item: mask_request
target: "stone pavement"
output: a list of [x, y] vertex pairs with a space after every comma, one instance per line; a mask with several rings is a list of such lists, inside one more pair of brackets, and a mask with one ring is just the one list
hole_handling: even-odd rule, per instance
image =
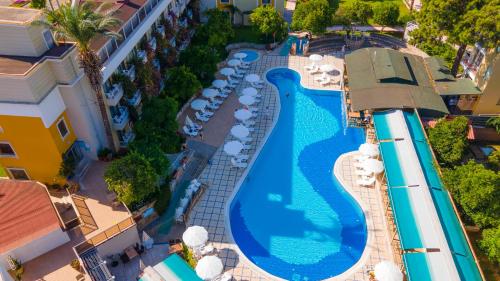
[[[230, 157], [219, 148], [199, 178], [203, 182], [209, 186], [201, 199], [192, 211], [187, 225], [200, 225], [206, 228], [209, 233], [209, 241], [218, 251], [218, 256], [222, 259], [225, 266], [225, 271], [229, 271], [233, 276], [235, 280], [276, 280], [264, 272], [238, 253], [237, 246], [231, 241], [226, 227], [225, 208], [237, 182], [243, 174], [243, 169], [233, 168], [230, 162]], [[376, 231], [373, 242], [381, 244], [369, 244], [369, 250], [362, 260], [368, 263], [360, 265], [341, 278], [332, 278], [332, 280], [368, 280], [367, 270], [370, 270], [375, 263], [383, 259], [391, 259], [390, 249], [382, 237], [385, 237], [383, 222], [379, 221], [383, 217], [383, 213], [377, 214], [380, 206], [375, 190], [370, 190], [358, 188], [359, 196], [369, 207], [368, 215], [374, 214], [371, 219], [377, 226], [372, 224], [367, 227], [372, 231]], [[259, 61], [253, 63], [248, 73], [256, 73], [262, 76], [268, 69], [281, 66], [288, 67], [297, 71], [301, 74], [301, 82], [304, 87], [326, 89], [339, 89], [340, 85], [336, 84], [323, 87], [314, 81], [314, 77], [304, 71], [304, 66], [311, 64], [307, 57], [288, 56], [262, 55]], [[274, 120], [279, 114], [279, 104], [276, 90], [271, 86], [268, 84], [260, 91], [263, 96], [263, 101], [259, 104], [260, 113], [256, 119], [255, 131], [250, 135], [254, 140], [248, 153], [252, 157], [264, 138], [271, 128]], [[343, 61], [340, 57], [326, 56], [320, 64], [332, 64], [341, 70]], [[229, 128], [236, 123], [232, 117], [228, 116], [228, 112], [216, 112], [221, 115], [218, 122], [226, 122], [223, 126]], [[236, 89], [237, 94], [244, 88], [250, 85], [244, 81]], [[348, 174], [346, 169], [345, 177], [347, 182], [352, 184], [352, 178]], [[225, 137], [226, 141], [234, 138], [226, 132]], [[338, 79], [341, 73], [337, 73]]]

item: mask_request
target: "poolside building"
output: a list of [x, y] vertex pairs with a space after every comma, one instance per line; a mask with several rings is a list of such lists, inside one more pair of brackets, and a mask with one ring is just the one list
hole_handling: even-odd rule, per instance
[[187, 8], [188, 1], [156, 0], [113, 1], [110, 9], [121, 22], [115, 31], [122, 35], [120, 39], [98, 38], [90, 45], [98, 55], [102, 66], [104, 102], [109, 123], [111, 127], [112, 143], [108, 143], [103, 122], [94, 93], [78, 62], [78, 52], [74, 43], [57, 43], [49, 30], [41, 26], [36, 26], [32, 23], [42, 18], [41, 10], [6, 6], [0, 3], [0, 37], [10, 40], [0, 40], [0, 144], [0, 166], [11, 179], [37, 180], [47, 184], [64, 184], [66, 179], [58, 174], [62, 162], [76, 163], [76, 175], [84, 172], [90, 160], [97, 159], [97, 150], [106, 147], [116, 150], [125, 149], [134, 138], [133, 123], [139, 116], [144, 92], [125, 88], [117, 77], [125, 77], [138, 84], [139, 76], [136, 72], [136, 67], [150, 67], [158, 80], [151, 94], [158, 93], [162, 86], [161, 75], [167, 66], [156, 58], [155, 49], [159, 48], [168, 55], [173, 55], [187, 47], [189, 40], [176, 38], [178, 29], [187, 32], [188, 22], [193, 16], [192, 10]]
[[202, 14], [202, 21], [208, 19], [203, 16], [203, 12], [210, 9], [217, 8], [221, 9], [228, 12], [230, 14], [233, 24], [237, 24], [250, 25], [249, 16], [253, 10], [260, 6], [268, 5], [273, 7], [282, 15], [284, 14], [285, 2], [284, 0], [259, 0], [253, 1], [245, 0], [241, 1], [231, 0], [209, 0], [205, 1], [201, 1], [200, 5], [200, 9]]

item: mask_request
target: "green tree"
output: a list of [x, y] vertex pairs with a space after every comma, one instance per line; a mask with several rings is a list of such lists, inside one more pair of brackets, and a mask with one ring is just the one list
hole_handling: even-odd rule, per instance
[[440, 119], [433, 128], [428, 128], [428, 134], [429, 140], [436, 154], [438, 161], [447, 165], [459, 164], [463, 157], [465, 150], [468, 145], [467, 139], [468, 125], [468, 118], [461, 116], [450, 120], [444, 119]]
[[286, 35], [288, 26], [286, 22], [274, 7], [267, 5], [264, 6], [260, 6], [254, 10], [250, 16], [250, 20], [253, 26], [261, 33], [265, 35], [267, 40], [268, 37], [269, 39], [269, 35], [272, 35], [274, 43], [277, 40], [282, 40]]
[[157, 191], [158, 182], [159, 178], [154, 169], [145, 156], [139, 153], [133, 151], [125, 156], [112, 162], [107, 168], [104, 175], [104, 179], [107, 184], [109, 189], [113, 191], [117, 194], [118, 199], [128, 206], [137, 203], [146, 198], [153, 193]]
[[488, 159], [487, 163], [490, 168], [498, 172], [500, 169], [500, 150], [495, 150], [488, 156]]
[[199, 26], [196, 31], [195, 35], [192, 40], [192, 44], [197, 45], [202, 45], [207, 46], [213, 49], [217, 50], [219, 56], [223, 56], [226, 52], [225, 51], [225, 47], [230, 40], [234, 37], [234, 30], [232, 26], [231, 21], [229, 14], [219, 9], [210, 9], [205, 12], [209, 20], [204, 24]]
[[383, 26], [392, 26], [398, 24], [399, 14], [399, 7], [396, 3], [392, 2], [380, 2], [374, 4], [373, 9], [373, 16], [374, 22]]
[[36, 9], [42, 9], [46, 7], [46, 0], [32, 0], [30, 4], [30, 7]]
[[338, 15], [344, 16], [350, 23], [363, 24], [363, 25], [368, 23], [368, 19], [372, 16], [372, 8], [370, 4], [361, 0], [355, 0], [350, 2], [349, 2], [340, 9], [339, 8]]
[[155, 170], [156, 173], [161, 177], [167, 176], [168, 169], [170, 164], [168, 159], [165, 154], [157, 143], [151, 143], [144, 139], [135, 139], [129, 146], [129, 150], [137, 152], [143, 155], [148, 161]]
[[495, 48], [498, 44], [500, 33], [500, 13], [498, 13], [500, 5], [500, 0], [429, 0], [422, 2], [422, 9], [417, 15], [417, 21], [420, 31], [412, 32], [412, 36], [417, 43], [424, 41], [431, 42], [436, 41], [440, 42], [445, 36], [448, 43], [459, 45], [451, 71], [455, 76], [456, 74], [467, 45], [478, 43], [482, 43], [484, 48]]
[[500, 201], [497, 199], [500, 198], [500, 173], [487, 169], [481, 164], [476, 163], [472, 160], [465, 164], [451, 169], [443, 169], [443, 180], [447, 188], [452, 194], [455, 199], [463, 209], [466, 215], [470, 217], [479, 227], [483, 228], [500, 225]]
[[181, 66], [172, 68], [167, 71], [167, 77], [165, 82], [164, 95], [170, 96], [177, 100], [180, 104], [184, 104], [186, 102], [195, 94], [200, 91], [202, 87], [196, 76], [185, 66]]
[[488, 119], [486, 125], [489, 127], [494, 128], [500, 135], [500, 117], [498, 116], [494, 117], [492, 117]]
[[321, 34], [325, 32], [327, 27], [331, 25], [333, 21], [333, 17], [332, 15], [336, 10], [337, 7], [331, 7], [329, 2], [326, 0], [311, 0], [304, 2], [299, 2], [293, 14], [291, 28], [294, 30], [305, 30], [311, 32], [315, 34]]
[[95, 93], [96, 99], [104, 126], [108, 144], [109, 147], [114, 147], [114, 142], [110, 123], [108, 118], [106, 106], [103, 95], [101, 84], [102, 84], [101, 63], [97, 54], [92, 50], [91, 45], [92, 40], [100, 36], [116, 37], [120, 35], [110, 30], [120, 24], [120, 21], [112, 16], [113, 14], [107, 10], [108, 5], [102, 4], [97, 7], [89, 1], [86, 2], [79, 2], [73, 6], [69, 3], [62, 4], [58, 9], [54, 10], [44, 9], [45, 20], [33, 22], [37, 25], [43, 25], [51, 29], [57, 39], [66, 41], [75, 42], [78, 50], [80, 65], [89, 80], [91, 87]]
[[185, 50], [180, 53], [179, 61], [180, 65], [183, 65], [189, 68], [191, 72], [195, 74], [203, 86], [209, 86], [214, 78], [214, 74], [217, 70], [217, 64], [220, 59], [218, 55], [216, 50], [204, 45], [192, 45]]
[[483, 230], [482, 234], [482, 238], [479, 242], [480, 247], [486, 254], [491, 261], [495, 263], [500, 263], [500, 225], [493, 228]]

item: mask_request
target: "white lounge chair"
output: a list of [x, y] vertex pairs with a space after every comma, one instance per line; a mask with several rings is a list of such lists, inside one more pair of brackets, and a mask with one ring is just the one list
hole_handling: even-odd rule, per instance
[[200, 115], [200, 114], [201, 113], [197, 112], [196, 111], [195, 116], [199, 121], [206, 122], [208, 122], [210, 118], [205, 116]]
[[238, 162], [236, 159], [232, 158], [231, 157], [231, 162], [234, 167], [241, 168], [245, 168], [249, 165], [246, 163]]
[[331, 83], [331, 78], [327, 76], [324, 80], [320, 81], [320, 84], [321, 86], [325, 86]]
[[185, 134], [189, 136], [194, 137], [198, 135], [198, 131], [192, 130], [190, 130], [187, 126], [183, 126], [183, 130]]
[[358, 155], [354, 157], [354, 160], [358, 162], [362, 162], [368, 159], [369, 159], [369, 157], [364, 155]]
[[304, 67], [307, 71], [310, 71], [314, 69], [315, 68], [315, 64], [313, 63]]
[[244, 144], [242, 150], [250, 150], [252, 147], [249, 145], [248, 144]]
[[233, 74], [234, 77], [238, 78], [242, 78], [245, 76], [243, 74], [235, 72], [237, 73]]
[[363, 169], [356, 169], [355, 172], [356, 175], [361, 176], [369, 176], [373, 173], [371, 173]]
[[191, 185], [199, 187], [203, 184], [197, 179], [193, 179], [191, 182]]
[[205, 117], [208, 117], [209, 118], [213, 116], [214, 114], [214, 112], [203, 110], [201, 110], [200, 114]]
[[220, 276], [216, 281], [229, 281], [233, 279], [233, 276], [228, 272], [226, 272]]
[[243, 126], [244, 125], [247, 127], [252, 126], [256, 124], [256, 122], [251, 120], [247, 120], [243, 122]]
[[313, 67], [309, 70], [308, 71], [309, 74], [313, 74], [318, 72], [319, 71], [319, 67], [315, 66]]
[[203, 256], [210, 254], [213, 252], [214, 252], [215, 248], [211, 245], [206, 245], [200, 250], [200, 254]]
[[259, 83], [254, 82], [250, 84], [253, 85], [251, 86], [257, 89], [262, 89], [264, 87], [263, 84], [259, 84]]
[[252, 142], [254, 140], [250, 137], [245, 137], [247, 138], [242, 138], [240, 139], [242, 143], [247, 144]]
[[259, 112], [259, 108], [255, 107], [248, 107], [248, 110], [252, 112], [253, 113], [255, 113]]
[[215, 110], [219, 108], [219, 104], [217, 104], [212, 102], [210, 103], [206, 106], [210, 109]]
[[357, 179], [356, 182], [358, 185], [363, 186], [372, 186], [375, 182], [375, 177], [370, 177], [372, 178], [362, 179]]
[[240, 81], [235, 79], [233, 79], [230, 77], [228, 77], [228, 81], [231, 85], [232, 84], [236, 85], [240, 83]]
[[211, 101], [211, 103], [219, 106], [223, 103], [223, 100], [215, 99], [217, 98], [212, 98]]
[[249, 69], [249, 67], [250, 67], [248, 63], [246, 63], [243, 61], [241, 61], [241, 63], [239, 67], [240, 68], [245, 69]]
[[241, 162], [245, 161], [249, 159], [249, 155], [244, 154], [240, 154], [234, 157], [238, 160], [240, 161], [238, 162]]

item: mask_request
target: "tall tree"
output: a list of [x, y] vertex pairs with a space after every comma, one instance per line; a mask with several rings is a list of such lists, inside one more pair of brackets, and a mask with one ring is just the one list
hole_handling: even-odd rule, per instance
[[453, 120], [440, 119], [433, 128], [429, 128], [428, 133], [430, 142], [434, 151], [435, 151], [439, 162], [448, 165], [458, 164], [462, 160], [465, 150], [468, 145], [467, 139], [468, 125], [468, 119], [463, 116], [454, 118]]
[[181, 105], [188, 101], [191, 97], [199, 91], [202, 87], [196, 76], [185, 66], [178, 67], [172, 68], [167, 71], [167, 78], [165, 84], [164, 95], [172, 97], [180, 103]]
[[452, 74], [456, 75], [459, 65], [467, 46], [476, 43], [480, 43], [487, 48], [492, 48], [497, 46], [499, 42], [500, 32], [500, 0], [429, 0], [423, 2], [423, 6], [417, 17], [419, 28], [423, 28], [422, 32], [416, 32], [417, 40], [433, 41], [440, 41], [444, 38], [447, 38], [447, 42], [458, 45], [458, 48], [453, 65], [451, 70]]
[[102, 87], [101, 63], [99, 57], [90, 46], [93, 39], [99, 36], [116, 37], [120, 35], [110, 30], [112, 28], [118, 26], [121, 22], [112, 16], [107, 7], [104, 3], [95, 8], [90, 2], [79, 2], [73, 6], [69, 3], [62, 4], [59, 9], [53, 10], [44, 9], [45, 20], [35, 22], [34, 24], [43, 25], [51, 29], [58, 40], [65, 40], [75, 42], [79, 52], [79, 57], [80, 65], [89, 80], [91, 86], [94, 91], [104, 126], [108, 144], [112, 148], [114, 148], [114, 142], [112, 136], [111, 126], [108, 117], [106, 107], [103, 96]]
[[380, 2], [373, 5], [373, 16], [374, 22], [383, 26], [388, 26], [395, 25], [398, 23], [399, 13], [399, 7], [396, 3], [392, 2]]
[[250, 16], [250, 21], [259, 32], [265, 35], [267, 39], [270, 34], [273, 38], [273, 42], [276, 42], [276, 39], [281, 40], [286, 33], [288, 28], [287, 24], [281, 15], [277, 11], [274, 7], [267, 5], [263, 6], [260, 6], [254, 10]]
[[[320, 34], [325, 32], [327, 27], [332, 24], [333, 14], [337, 9], [338, 5], [332, 5], [326, 0], [310, 0], [298, 3], [293, 15], [292, 20], [291, 28], [294, 30], [303, 30], [311, 32], [315, 34]], [[336, 1], [333, 3], [337, 3]]]
[[368, 19], [372, 16], [372, 8], [370, 4], [366, 2], [359, 0], [356, 0], [349, 2], [345, 5], [339, 9], [338, 14], [344, 16], [350, 23], [350, 24], [354, 23], [363, 25], [368, 23]]

